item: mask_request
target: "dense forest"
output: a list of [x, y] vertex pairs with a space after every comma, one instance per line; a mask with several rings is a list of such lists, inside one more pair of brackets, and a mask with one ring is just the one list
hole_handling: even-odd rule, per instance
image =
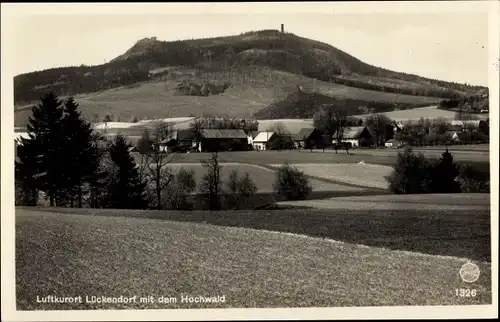
[[[288, 119], [312, 118], [317, 109], [326, 104], [335, 104], [344, 106], [350, 115], [355, 115], [373, 113], [378, 113], [392, 111], [395, 109], [407, 109], [421, 106], [416, 104], [408, 104], [389, 102], [369, 101], [354, 99], [341, 99], [328, 96], [317, 93], [312, 93], [298, 91], [290, 94], [282, 100], [275, 102], [254, 114], [257, 119], [279, 119], [283, 118]], [[422, 104], [423, 107], [428, 104]]]
[[[204, 71], [217, 71], [252, 66], [261, 66], [355, 87], [414, 95], [425, 95], [446, 98], [454, 98], [463, 94], [475, 92], [483, 88], [468, 85], [452, 83], [420, 77], [415, 75], [395, 72], [367, 64], [352, 56], [330, 45], [297, 36], [290, 33], [282, 33], [277, 30], [263, 30], [234, 36], [214, 38], [164, 42], [151, 38], [142, 39], [122, 55], [105, 64], [90, 66], [80, 66], [56, 68], [19, 75], [14, 78], [15, 105], [24, 105], [39, 99], [41, 94], [50, 91], [62, 96], [93, 92], [122, 86], [126, 86], [151, 79], [150, 71], [167, 66], [183, 66]], [[377, 84], [377, 78], [387, 78], [401, 81], [425, 84], [425, 91], [415, 90], [396, 83], [390, 86]], [[348, 79], [340, 76], [373, 77], [371, 82]]]

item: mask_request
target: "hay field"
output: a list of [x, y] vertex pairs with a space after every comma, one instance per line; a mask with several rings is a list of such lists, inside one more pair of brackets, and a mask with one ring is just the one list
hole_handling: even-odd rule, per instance
[[[119, 309], [134, 309], [272, 307], [379, 306], [392, 305], [467, 305], [491, 303], [491, 268], [488, 262], [475, 262], [481, 267], [481, 277], [476, 283], [464, 285], [457, 272], [467, 260], [463, 258], [436, 256], [350, 244], [316, 238], [242, 228], [214, 226], [203, 224], [132, 218], [74, 215], [27, 210], [17, 210], [16, 217], [16, 300], [18, 310]], [[115, 304], [69, 303], [64, 304], [36, 303], [36, 297], [49, 294], [64, 296], [153, 296], [154, 303]], [[225, 296], [225, 302], [217, 304], [195, 304], [181, 303], [181, 296]], [[464, 287], [476, 288], [478, 296], [472, 298], [456, 297], [453, 290]], [[176, 302], [158, 303], [159, 296], [178, 298]]]

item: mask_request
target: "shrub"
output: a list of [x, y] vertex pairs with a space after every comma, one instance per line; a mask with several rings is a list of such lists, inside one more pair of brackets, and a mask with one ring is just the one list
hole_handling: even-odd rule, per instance
[[397, 161], [394, 170], [388, 179], [390, 184], [389, 188], [391, 192], [398, 194], [404, 194], [427, 193], [430, 191], [431, 181], [431, 172], [433, 165], [429, 160], [425, 159], [422, 153], [416, 155], [411, 148], [406, 148], [404, 153], [398, 153]]
[[457, 180], [460, 185], [462, 192], [473, 193], [490, 193], [490, 176], [489, 171], [481, 171], [476, 167], [469, 165], [462, 165], [460, 168], [460, 172]]
[[306, 199], [312, 191], [312, 188], [310, 184], [308, 179], [303, 172], [285, 162], [282, 166], [280, 166], [276, 174], [276, 178], [274, 186], [274, 191], [276, 195], [283, 199], [288, 200], [299, 200]]
[[230, 174], [228, 179], [226, 183], [226, 190], [228, 194], [227, 201], [229, 208], [234, 209], [239, 209], [242, 201], [252, 196], [257, 192], [257, 188], [254, 182], [250, 177], [248, 172], [245, 173], [243, 177], [240, 177], [237, 171], [235, 170], [230, 173]]

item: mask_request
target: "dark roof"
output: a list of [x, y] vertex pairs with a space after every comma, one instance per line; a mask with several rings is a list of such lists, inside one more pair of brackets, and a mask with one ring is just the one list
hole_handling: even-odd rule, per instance
[[184, 129], [180, 130], [177, 130], [176, 133], [176, 139], [180, 141], [185, 140], [190, 140], [194, 139], [194, 135], [195, 136], [192, 130], [190, 129]]
[[255, 137], [257, 137], [257, 135], [261, 132], [257, 131], [252, 131], [251, 134], [253, 140]]
[[208, 138], [215, 139], [213, 138], [227, 139], [231, 138], [232, 139], [247, 139], [247, 137], [244, 131], [240, 129], [205, 129], [202, 131], [202, 135], [204, 138]]
[[299, 132], [299, 133], [294, 136], [294, 140], [299, 141], [301, 141], [310, 137], [315, 130], [315, 128], [302, 128]]

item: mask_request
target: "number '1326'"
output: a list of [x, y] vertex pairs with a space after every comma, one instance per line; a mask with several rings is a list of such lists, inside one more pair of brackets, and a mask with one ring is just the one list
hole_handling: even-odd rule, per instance
[[461, 289], [456, 289], [455, 292], [456, 296], [463, 297], [476, 297], [477, 293], [476, 289], [465, 289], [459, 288]]

